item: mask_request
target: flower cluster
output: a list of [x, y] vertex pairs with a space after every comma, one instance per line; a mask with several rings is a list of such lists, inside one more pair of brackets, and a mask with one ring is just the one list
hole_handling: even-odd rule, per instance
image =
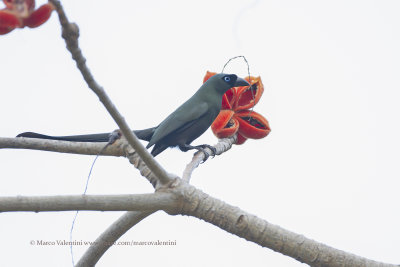
[[[268, 121], [260, 114], [250, 109], [256, 105], [263, 94], [264, 88], [260, 77], [251, 77], [253, 76], [245, 78], [251, 85], [240, 87], [234, 87], [228, 90], [223, 96], [221, 111], [211, 126], [213, 133], [219, 138], [226, 138], [237, 134], [237, 140], [236, 144], [243, 144], [248, 138], [253, 139], [258, 139], [266, 137], [271, 131]], [[207, 81], [211, 77], [217, 73], [207, 71], [205, 76], [203, 82]]]
[[26, 26], [32, 28], [38, 27], [48, 20], [52, 12], [56, 8], [50, 3], [45, 4], [36, 9], [35, 8], [35, 0], [3, 0], [6, 7], [0, 11], [0, 34], [6, 34], [10, 32], [16, 28], [22, 28]]

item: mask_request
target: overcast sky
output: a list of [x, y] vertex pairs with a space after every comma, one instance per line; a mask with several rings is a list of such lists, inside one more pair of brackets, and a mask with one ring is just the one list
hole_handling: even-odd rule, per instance
[[[255, 109], [269, 120], [273, 132], [266, 138], [248, 142], [200, 166], [193, 175], [192, 184], [209, 194], [285, 228], [339, 249], [380, 261], [399, 264], [400, 224], [399, 202], [400, 163], [400, 78], [400, 1], [356, 0], [319, 1], [315, 0], [251, 1], [95, 1], [63, 1], [68, 17], [80, 26], [80, 44], [89, 66], [98, 82], [103, 86], [133, 129], [141, 129], [156, 125], [198, 89], [207, 70], [219, 72], [228, 59], [237, 55], [245, 55], [250, 63], [251, 73], [262, 78], [266, 91]], [[50, 20], [40, 28], [17, 30], [0, 37], [0, 91], [1, 137], [12, 137], [23, 131], [33, 131], [53, 135], [81, 134], [112, 131], [117, 127], [94, 94], [87, 88], [61, 38], [57, 15], [53, 14]], [[108, 251], [97, 266], [131, 266], [145, 263], [149, 266], [202, 266], [302, 266], [292, 259], [234, 236], [214, 226], [194, 218], [167, 215], [162, 211], [147, 218], [122, 237], [120, 241], [176, 241], [177, 246], [115, 246]], [[0, 149], [0, 195], [61, 195], [82, 193], [93, 157], [37, 151]], [[0, 266], [71, 266], [69, 246], [33, 246], [30, 241], [68, 241], [73, 212], [53, 213], [0, 213]], [[94, 166], [88, 194], [118, 194], [153, 192], [152, 186], [123, 158], [101, 157]], [[121, 212], [80, 212], [73, 235], [74, 240], [94, 241], [101, 232], [120, 216]], [[156, 157], [168, 171], [180, 175], [192, 156], [192, 152], [183, 153], [176, 149], [170, 149]], [[246, 76], [247, 67], [239, 59], [228, 66], [226, 72]], [[209, 131], [193, 143], [216, 143], [216, 137]], [[88, 247], [76, 245], [74, 251], [76, 261]]]

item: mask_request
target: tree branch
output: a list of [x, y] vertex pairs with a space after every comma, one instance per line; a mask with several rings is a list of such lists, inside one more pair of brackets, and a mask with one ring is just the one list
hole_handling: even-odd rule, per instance
[[142, 212], [135, 211], [127, 212], [122, 216], [102, 233], [88, 249], [80, 259], [75, 267], [79, 267], [94, 266], [104, 254], [112, 245], [115, 242], [131, 228], [143, 219], [151, 214], [153, 212], [148, 212], [140, 211]]
[[176, 206], [178, 202], [178, 198], [173, 193], [158, 192], [157, 193], [128, 195], [76, 195], [54, 196], [27, 196], [5, 197], [0, 197], [0, 212], [19, 211], [30, 211], [34, 212], [53, 211], [87, 210], [108, 211], [146, 211], [169, 210]]
[[117, 140], [115, 144], [107, 146], [107, 148], [102, 151], [102, 150], [105, 146], [105, 142], [99, 143], [92, 143], [88, 142], [86, 143], [65, 141], [49, 140], [45, 139], [27, 138], [20, 137], [16, 138], [4, 138], [0, 137], [0, 149], [5, 148], [28, 149], [47, 151], [65, 153], [79, 154], [86, 155], [97, 155], [101, 151], [101, 155], [114, 156], [125, 156], [125, 152], [123, 150], [120, 146], [116, 145], [119, 140]]
[[78, 68], [89, 87], [98, 97], [114, 120], [129, 143], [134, 148], [145, 163], [154, 173], [161, 184], [168, 184], [171, 180], [167, 173], [140, 142], [128, 125], [123, 117], [119, 112], [108, 96], [105, 91], [95, 80], [86, 64], [86, 60], [83, 55], [78, 43], [79, 29], [75, 23], [70, 23], [67, 18], [60, 1], [56, 0], [50, 0], [55, 6], [58, 14], [60, 23], [62, 27], [62, 37], [66, 40], [67, 47], [76, 63]]
[[[30, 149], [55, 152], [88, 155], [99, 155], [120, 156], [126, 156], [132, 165], [133, 164], [140, 172], [143, 177], [147, 178], [156, 189], [160, 188], [163, 184], [157, 183], [158, 179], [152, 171], [144, 162], [136, 152], [129, 144], [124, 137], [118, 140], [113, 144], [108, 146], [104, 149], [106, 143], [76, 142], [64, 141], [29, 138], [0, 138], [0, 148], [7, 148]], [[171, 174], [170, 173], [171, 182], [178, 177]]]
[[[192, 173], [199, 165], [204, 160], [205, 156], [203, 152], [199, 151], [199, 152], [195, 153], [193, 157], [191, 162], [187, 165], [183, 173], [182, 178], [185, 181], [189, 183], [191, 178]], [[229, 150], [236, 141], [238, 136], [234, 136], [229, 138], [219, 139], [217, 144], [213, 146], [216, 150], [216, 155], [220, 155], [225, 152]], [[206, 148], [205, 151], [210, 154], [213, 152], [208, 148]]]
[[371, 260], [333, 248], [282, 228], [276, 225], [271, 224], [264, 220], [226, 203], [210, 196], [190, 185], [183, 182], [174, 190], [179, 190], [184, 197], [182, 203], [184, 204], [178, 214], [189, 215], [211, 223], [228, 232], [260, 245], [260, 246], [269, 248], [275, 251], [291, 257], [301, 262], [317, 267], [325, 266], [334, 267], [341, 267], [345, 266], [358, 267], [363, 267], [367, 266], [372, 267], [394, 267], [395, 265], [382, 263]]

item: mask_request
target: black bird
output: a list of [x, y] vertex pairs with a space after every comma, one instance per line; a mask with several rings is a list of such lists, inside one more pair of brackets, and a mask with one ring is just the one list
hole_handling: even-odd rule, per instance
[[[215, 153], [214, 149], [208, 145], [204, 145], [192, 146], [191, 143], [208, 129], [220, 112], [223, 94], [232, 87], [243, 86], [247, 86], [250, 84], [245, 80], [238, 77], [234, 74], [225, 74], [221, 73], [215, 75], [210, 78], [200, 87], [196, 93], [161, 122], [158, 126], [142, 130], [133, 131], [138, 138], [149, 142], [145, 148], [149, 148], [154, 145], [151, 153], [154, 157], [165, 150], [165, 148], [178, 146], [183, 151], [187, 151], [192, 149], [203, 150], [207, 146]], [[61, 136], [49, 136], [31, 132], [26, 132], [18, 135], [17, 137], [22, 137], [46, 139], [82, 142], [108, 142], [110, 137], [110, 133], [91, 134], [87, 135]]]

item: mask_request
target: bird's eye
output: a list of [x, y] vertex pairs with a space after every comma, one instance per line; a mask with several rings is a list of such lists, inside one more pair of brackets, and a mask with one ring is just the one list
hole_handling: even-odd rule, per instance
[[230, 82], [231, 80], [232, 79], [228, 76], [225, 76], [224, 79], [225, 82]]

